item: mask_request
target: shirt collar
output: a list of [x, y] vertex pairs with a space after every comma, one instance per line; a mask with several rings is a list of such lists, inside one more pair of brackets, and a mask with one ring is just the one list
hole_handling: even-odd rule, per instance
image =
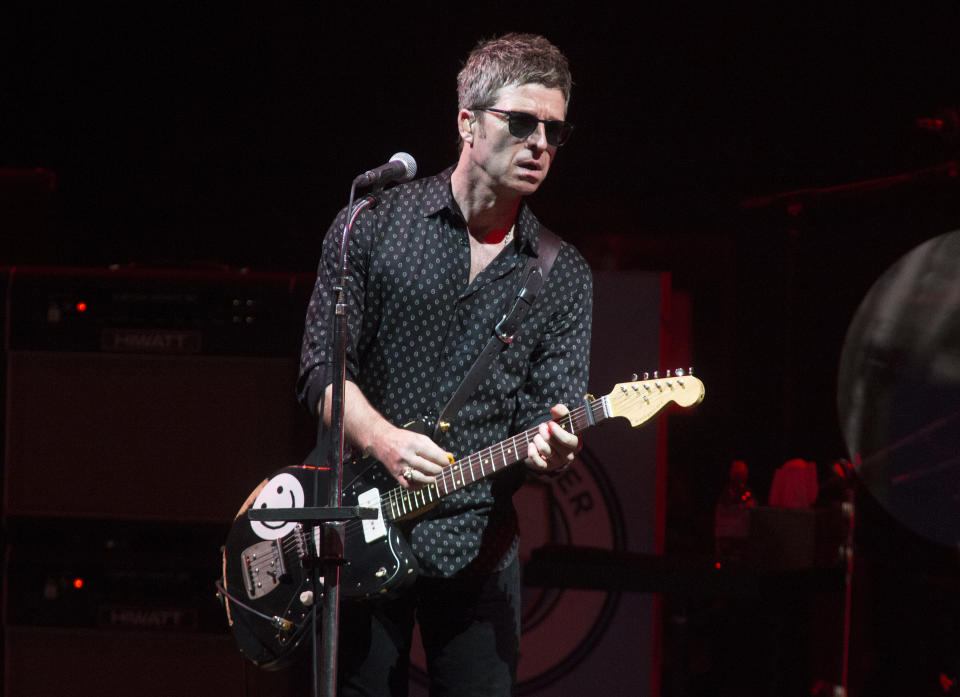
[[[451, 183], [451, 179], [455, 166], [451, 166], [439, 174], [426, 180], [424, 186], [425, 200], [431, 202], [423, 207], [423, 217], [431, 217], [445, 211], [463, 221], [463, 216], [453, 196]], [[525, 201], [521, 201], [515, 223], [515, 237], [519, 243], [521, 251], [533, 256], [538, 256], [540, 223]]]

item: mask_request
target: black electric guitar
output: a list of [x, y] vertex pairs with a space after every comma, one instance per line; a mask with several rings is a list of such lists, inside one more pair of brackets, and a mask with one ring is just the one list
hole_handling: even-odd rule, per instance
[[[220, 590], [229, 623], [240, 650], [249, 660], [267, 669], [278, 669], [290, 663], [307, 630], [311, 606], [316, 602], [309, 567], [318, 556], [319, 527], [289, 522], [250, 521], [245, 514], [251, 508], [293, 508], [320, 505], [327, 500], [325, 490], [314, 496], [314, 467], [292, 466], [279, 470], [252, 492], [239, 511], [223, 548]], [[344, 545], [339, 587], [342, 598], [363, 599], [397, 594], [413, 584], [419, 567], [403, 531], [405, 522], [416, 518], [448, 495], [525, 459], [529, 444], [538, 432], [536, 427], [448, 465], [435, 483], [416, 490], [402, 488], [375, 460], [351, 464], [350, 469], [359, 473], [352, 482], [345, 477], [342, 505], [375, 508], [380, 512], [376, 520], [353, 520], [343, 524]], [[679, 370], [677, 375], [618, 384], [608, 395], [597, 399], [589, 397], [560, 422], [561, 427], [574, 434], [607, 420], [623, 416], [636, 428], [672, 402], [685, 407], [701, 402], [705, 388], [700, 380]]]

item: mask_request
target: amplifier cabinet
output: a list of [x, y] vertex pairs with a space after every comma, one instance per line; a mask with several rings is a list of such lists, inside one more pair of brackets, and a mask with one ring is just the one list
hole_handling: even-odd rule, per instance
[[300, 461], [312, 445], [314, 430], [310, 417], [296, 404], [294, 392], [302, 321], [313, 278], [292, 275], [225, 272], [151, 272], [135, 270], [13, 269], [7, 273], [5, 396], [4, 500], [6, 516], [52, 516], [222, 522], [231, 519], [252, 488], [273, 470]]

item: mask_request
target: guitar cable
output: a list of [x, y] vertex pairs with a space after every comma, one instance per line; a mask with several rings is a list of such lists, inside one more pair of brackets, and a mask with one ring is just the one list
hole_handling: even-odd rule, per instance
[[268, 621], [275, 627], [281, 631], [287, 632], [298, 626], [291, 621], [278, 616], [274, 616], [268, 615], [260, 611], [241, 601], [227, 590], [223, 584], [221, 578], [214, 581], [218, 591], [218, 596], [224, 596], [239, 607], [249, 612], [258, 617]]

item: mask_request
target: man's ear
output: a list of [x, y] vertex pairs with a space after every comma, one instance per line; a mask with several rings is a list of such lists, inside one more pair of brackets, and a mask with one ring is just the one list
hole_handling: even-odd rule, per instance
[[466, 109], [460, 109], [458, 116], [458, 129], [462, 142], [472, 144], [474, 136], [474, 127], [476, 123], [476, 115], [474, 111]]

